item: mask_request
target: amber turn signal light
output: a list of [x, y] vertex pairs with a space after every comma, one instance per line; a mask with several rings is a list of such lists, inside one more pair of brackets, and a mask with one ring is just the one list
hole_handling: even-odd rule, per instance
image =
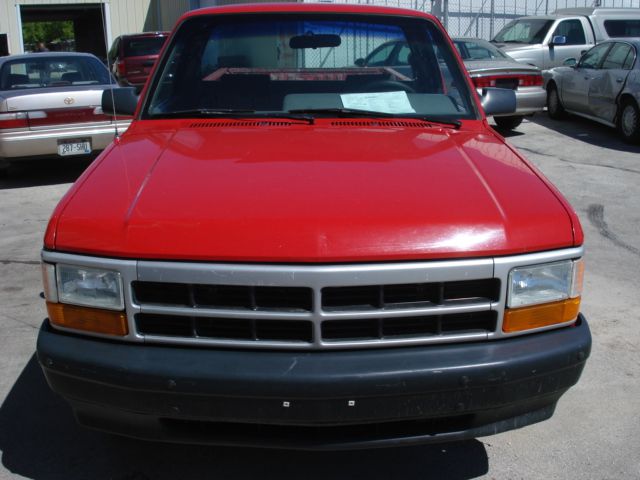
[[124, 312], [99, 309], [59, 303], [55, 303], [47, 302], [47, 309], [50, 322], [55, 325], [66, 328], [96, 333], [123, 336], [127, 335], [128, 331], [128, 327], [126, 315]]
[[567, 322], [576, 318], [579, 312], [580, 302], [580, 297], [559, 301], [537, 305], [510, 309], [506, 309], [504, 314], [502, 330], [506, 333], [510, 333], [533, 329]]

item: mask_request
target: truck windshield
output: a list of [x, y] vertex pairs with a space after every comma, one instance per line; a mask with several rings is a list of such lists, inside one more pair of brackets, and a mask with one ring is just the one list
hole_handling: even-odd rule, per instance
[[[439, 28], [429, 20], [404, 17], [306, 13], [273, 14], [272, 13], [199, 16], [188, 19], [179, 27], [155, 75], [143, 113], [143, 118], [207, 116], [255, 116], [304, 114], [309, 116], [336, 115], [360, 115], [364, 111], [389, 116], [422, 116], [444, 121], [479, 118], [464, 75], [445, 36]], [[371, 66], [366, 60], [373, 51], [384, 52], [385, 57]]]
[[500, 43], [511, 43], [534, 44], [542, 43], [554, 20], [544, 19], [519, 19], [511, 22], [504, 27], [494, 38], [491, 42]]

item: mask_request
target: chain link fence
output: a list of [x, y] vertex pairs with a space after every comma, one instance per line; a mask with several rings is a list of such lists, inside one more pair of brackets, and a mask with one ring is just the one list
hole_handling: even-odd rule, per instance
[[[474, 37], [489, 40], [505, 25], [513, 19], [527, 15], [537, 15], [552, 14], [556, 9], [569, 8], [593, 7], [595, 3], [598, 7], [615, 8], [640, 8], [640, 0], [341, 0], [337, 3], [364, 4], [408, 8], [428, 12], [439, 17], [452, 37]], [[309, 2], [318, 0], [303, 0]]]

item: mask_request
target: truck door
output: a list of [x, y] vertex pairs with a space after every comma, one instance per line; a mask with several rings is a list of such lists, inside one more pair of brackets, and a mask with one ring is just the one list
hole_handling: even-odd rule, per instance
[[[565, 59], [573, 57], [579, 60], [582, 52], [588, 50], [592, 45], [589, 41], [591, 37], [585, 31], [584, 25], [582, 20], [578, 18], [572, 19], [565, 19], [558, 22], [548, 37], [548, 46], [545, 50], [543, 69], [548, 69], [562, 65]], [[562, 36], [566, 38], [566, 43], [561, 45], [555, 45], [551, 42], [555, 36]]]
[[611, 45], [610, 42], [596, 46], [583, 55], [576, 67], [570, 71], [562, 81], [560, 95], [565, 108], [579, 113], [590, 114], [588, 104], [588, 96], [590, 83], [594, 78], [598, 76], [600, 67]]
[[596, 77], [590, 82], [589, 89], [589, 107], [591, 115], [613, 123], [614, 121], [617, 108], [616, 101], [625, 84], [627, 77], [631, 70], [635, 57], [635, 52], [632, 46], [626, 43], [616, 42], [608, 52]]

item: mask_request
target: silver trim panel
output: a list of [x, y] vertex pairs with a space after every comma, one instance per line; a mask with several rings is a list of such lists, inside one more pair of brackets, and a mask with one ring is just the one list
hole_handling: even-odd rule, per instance
[[[231, 264], [165, 261], [143, 261], [110, 259], [43, 251], [42, 260], [51, 263], [63, 263], [117, 270], [121, 272], [124, 285], [125, 309], [128, 317], [130, 334], [122, 339], [127, 341], [210, 347], [286, 349], [315, 349], [368, 348], [476, 341], [516, 336], [556, 328], [563, 325], [558, 325], [512, 334], [502, 333], [502, 326], [509, 271], [514, 267], [581, 258], [584, 252], [583, 246], [546, 252], [502, 257], [476, 259], [348, 265], [299, 265]], [[219, 308], [183, 307], [135, 303], [132, 288], [132, 281], [174, 283], [249, 286], [307, 287], [313, 290], [313, 308], [311, 312], [285, 312]], [[379, 308], [342, 311], [322, 310], [321, 303], [322, 287], [335, 287], [385, 285], [477, 280], [497, 278], [501, 281], [499, 299], [494, 302], [454, 302], [442, 305], [428, 305], [406, 308]], [[309, 321], [313, 323], [313, 341], [233, 340], [192, 337], [178, 337], [137, 334], [135, 316], [139, 313], [192, 317], [227, 318]], [[373, 319], [452, 314], [485, 311], [494, 311], [498, 314], [495, 331], [472, 330], [406, 338], [390, 338], [367, 340], [322, 340], [322, 323], [328, 320]]]

